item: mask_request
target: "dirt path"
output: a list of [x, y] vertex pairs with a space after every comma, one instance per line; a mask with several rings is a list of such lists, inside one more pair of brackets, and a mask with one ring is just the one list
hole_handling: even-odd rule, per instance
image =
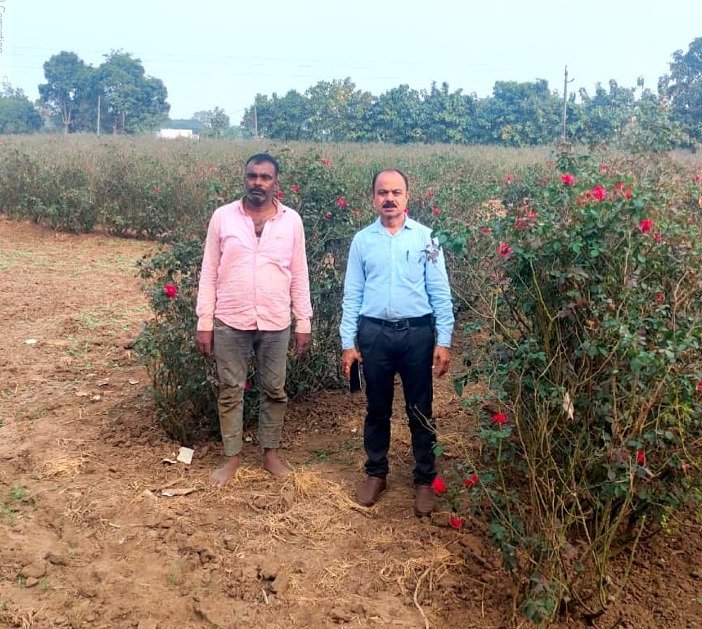
[[[149, 311], [134, 275], [134, 262], [153, 245], [104, 237], [57, 234], [29, 225], [0, 221], [0, 354], [0, 626], [34, 627], [324, 627], [336, 625], [394, 627], [491, 627], [507, 625], [512, 609], [512, 588], [478, 521], [461, 532], [446, 528], [446, 512], [427, 522], [413, 517], [409, 436], [400, 420], [393, 436], [392, 484], [380, 503], [370, 511], [356, 506], [351, 499], [353, 483], [360, 475], [362, 401], [344, 392], [331, 392], [292, 405], [286, 427], [286, 457], [297, 472], [283, 483], [262, 473], [253, 443], [247, 444], [244, 467], [225, 489], [211, 490], [206, 480], [220, 453], [219, 444], [200, 444], [192, 466], [164, 464], [178, 448], [155, 427], [146, 374], [122, 343], [135, 335]], [[699, 572], [695, 572], [700, 546], [698, 522], [644, 551], [622, 605], [607, 615], [607, 626], [695, 626], [700, 609]], [[457, 409], [446, 379], [437, 393], [438, 424], [443, 433], [464, 431], [465, 418]], [[195, 490], [185, 496], [163, 497], [163, 488]], [[664, 565], [671, 579], [646, 568]]]

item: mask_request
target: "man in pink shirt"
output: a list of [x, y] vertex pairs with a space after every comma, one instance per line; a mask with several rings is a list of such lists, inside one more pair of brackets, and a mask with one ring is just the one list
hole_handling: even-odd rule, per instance
[[215, 356], [219, 382], [218, 410], [225, 457], [224, 464], [213, 472], [210, 480], [214, 486], [223, 486], [239, 466], [242, 447], [243, 399], [248, 365], [252, 352], [255, 358], [261, 399], [258, 434], [265, 469], [278, 477], [289, 473], [278, 452], [287, 399], [284, 389], [292, 313], [295, 319], [294, 349], [297, 356], [305, 355], [310, 348], [312, 312], [303, 225], [298, 213], [277, 200], [279, 164], [270, 154], [261, 153], [253, 156], [246, 163], [244, 180], [245, 194], [243, 199], [219, 207], [210, 219], [205, 246], [196, 309], [198, 318], [196, 342], [201, 353]]

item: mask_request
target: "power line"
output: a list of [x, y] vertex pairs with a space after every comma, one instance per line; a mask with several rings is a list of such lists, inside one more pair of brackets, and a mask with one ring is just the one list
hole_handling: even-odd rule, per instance
[[[218, 55], [214, 61], [211, 54], [205, 53], [200, 54], [196, 53], [185, 56], [172, 53], [157, 53], [147, 53], [146, 57], [136, 53], [128, 53], [144, 62], [147, 60], [151, 62], [160, 61], [159, 57], [173, 58], [172, 62], [180, 63], [195, 58], [206, 60], [209, 65], [227, 65], [231, 61], [243, 61], [251, 65], [251, 57], [242, 55]], [[372, 62], [362, 63], [351, 57], [333, 58], [327, 55], [318, 57], [301, 57], [281, 56], [257, 57], [257, 60], [278, 63], [285, 62], [318, 63], [322, 62], [331, 63], [357, 64], [361, 66], [366, 66]], [[12, 50], [37, 50], [57, 54], [56, 47], [34, 46], [13, 46], [9, 51], [9, 55], [13, 55]], [[393, 60], [392, 65], [422, 67], [433, 64], [427, 62], [419, 62], [403, 60]], [[492, 70], [489, 63], [462, 63], [461, 67], [484, 67]], [[109, 54], [104, 51], [90, 50], [82, 50], [79, 54]], [[499, 68], [503, 70], [508, 68]]]

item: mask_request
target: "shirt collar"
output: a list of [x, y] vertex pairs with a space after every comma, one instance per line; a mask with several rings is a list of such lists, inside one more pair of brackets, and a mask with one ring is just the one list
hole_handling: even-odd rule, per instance
[[[405, 219], [401, 231], [405, 229], [412, 229], [419, 224], [408, 216], [405, 216]], [[372, 225], [375, 232], [384, 232], [385, 229], [381, 222], [379, 215]]]
[[[272, 201], [276, 208], [276, 212], [275, 217], [279, 216], [286, 211], [287, 207], [282, 204], [278, 199], [274, 197]], [[240, 214], [246, 214], [244, 207], [244, 201], [245, 197], [243, 197], [238, 201], [239, 209]]]

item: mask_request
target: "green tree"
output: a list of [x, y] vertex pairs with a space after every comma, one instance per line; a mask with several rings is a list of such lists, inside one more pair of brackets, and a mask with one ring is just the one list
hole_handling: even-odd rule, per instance
[[[245, 137], [272, 137], [268, 128], [275, 115], [271, 100], [265, 95], [258, 93], [255, 97], [253, 106], [246, 108], [240, 126]], [[261, 124], [262, 120], [263, 126]]]
[[6, 85], [0, 95], [0, 134], [25, 134], [38, 131], [43, 127], [43, 122], [40, 114], [28, 99], [21, 89], [13, 89], [10, 85]]
[[307, 98], [295, 90], [290, 90], [281, 99], [274, 93], [270, 102], [268, 116], [264, 116], [265, 128], [265, 136], [285, 141], [307, 139], [308, 129], [308, 122], [310, 115], [310, 106]]
[[[629, 151], [664, 152], [679, 147], [689, 147], [691, 143], [690, 137], [685, 131], [681, 122], [674, 120], [669, 101], [663, 92], [658, 96], [645, 88], [635, 106], [634, 115], [624, 129], [622, 135], [622, 147]], [[643, 87], [643, 81], [640, 79], [640, 86]]]
[[579, 89], [580, 103], [573, 108], [574, 122], [572, 128], [574, 140], [592, 146], [601, 143], [619, 142], [625, 126], [630, 123], [635, 115], [635, 88], [620, 87], [615, 80], [610, 80], [608, 91], [600, 83], [596, 84], [594, 96], [590, 96], [585, 89]]
[[170, 106], [166, 101], [167, 91], [161, 79], [146, 76], [141, 60], [133, 57], [131, 53], [113, 51], [106, 56], [105, 62], [96, 70], [96, 86], [103, 98], [102, 113], [103, 127], [112, 129], [113, 133], [132, 133], [154, 131], [166, 120]]
[[423, 108], [423, 103], [420, 93], [403, 84], [384, 93], [373, 102], [368, 112], [366, 128], [371, 137], [379, 141], [398, 143], [420, 142], [425, 141], [425, 134], [422, 128]]
[[475, 106], [471, 97], [463, 94], [461, 89], [451, 93], [447, 82], [443, 82], [440, 89], [433, 82], [429, 92], [423, 92], [423, 102], [422, 125], [425, 141], [433, 143], [467, 143], [469, 139], [469, 131], [475, 110]]
[[245, 134], [252, 138], [258, 132], [258, 136], [285, 141], [309, 139], [308, 120], [310, 116], [310, 106], [307, 98], [295, 90], [290, 90], [284, 97], [280, 98], [274, 92], [271, 98], [258, 94], [252, 107], [247, 108], [241, 123], [241, 127]]
[[527, 146], [545, 144], [553, 141], [558, 137], [560, 120], [561, 101], [557, 94], [549, 92], [547, 80], [539, 79], [533, 82], [498, 81], [494, 84], [492, 97], [488, 99], [478, 108], [481, 118], [477, 120], [474, 129], [473, 141], [503, 144], [510, 146]]
[[46, 83], [39, 85], [40, 100], [54, 116], [60, 119], [65, 134], [72, 130], [75, 115], [92, 68], [88, 66], [73, 52], [62, 51], [45, 62], [43, 66]]
[[372, 94], [355, 89], [355, 85], [349, 77], [342, 81], [338, 80], [330, 81], [321, 81], [307, 90], [305, 94], [308, 100], [311, 114], [308, 120], [309, 128], [309, 139], [315, 141], [355, 141], [369, 139], [369, 134], [365, 124], [367, 117], [366, 113], [371, 107], [373, 100]]
[[673, 53], [673, 61], [670, 65], [670, 75], [664, 77], [661, 86], [671, 100], [673, 118], [681, 123], [687, 132], [698, 141], [702, 140], [702, 36], [690, 43], [687, 53], [683, 53], [681, 49]]
[[224, 136], [230, 124], [229, 118], [222, 108], [216, 107], [212, 110], [200, 111], [193, 114], [193, 120], [197, 121], [204, 135], [211, 138], [220, 138]]

